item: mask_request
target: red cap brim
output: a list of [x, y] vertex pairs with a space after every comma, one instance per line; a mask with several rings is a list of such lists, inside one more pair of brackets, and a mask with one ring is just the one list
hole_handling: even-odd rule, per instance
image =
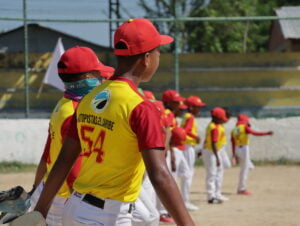
[[189, 107], [187, 105], [183, 104], [182, 103], [179, 107], [179, 109], [187, 109]]
[[103, 65], [99, 65], [98, 69], [96, 70], [99, 70], [101, 72], [101, 76], [107, 78], [111, 77], [114, 73], [115, 69], [112, 67]]
[[203, 107], [207, 105], [204, 103], [198, 103], [194, 106]]
[[174, 38], [168, 35], [160, 35], [160, 45], [164, 45], [172, 43], [174, 40]]

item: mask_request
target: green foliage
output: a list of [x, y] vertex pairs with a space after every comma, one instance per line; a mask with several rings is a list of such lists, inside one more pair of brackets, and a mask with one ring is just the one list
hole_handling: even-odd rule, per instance
[[36, 169], [36, 165], [32, 164], [26, 164], [18, 162], [1, 162], [0, 165], [0, 173], [8, 173], [25, 172], [34, 172]]
[[[215, 52], [219, 53], [228, 52], [261, 52], [266, 51], [270, 33], [272, 21], [242, 21], [242, 22], [225, 21], [223, 22], [182, 22], [178, 23], [179, 38], [180, 42], [180, 47], [183, 52]], [[255, 16], [274, 16], [274, 9], [284, 6], [294, 6], [299, 5], [299, 0], [238, 0], [209, 0], [178, 0], [178, 13], [180, 17], [232, 17]], [[175, 0], [155, 0], [155, 8], [151, 8], [147, 0], [140, 0], [140, 5], [145, 11], [148, 17], [154, 18], [157, 17], [174, 17], [175, 11]], [[174, 36], [175, 27], [173, 23], [159, 23], [158, 26], [161, 31]], [[172, 50], [175, 47], [171, 46]]]

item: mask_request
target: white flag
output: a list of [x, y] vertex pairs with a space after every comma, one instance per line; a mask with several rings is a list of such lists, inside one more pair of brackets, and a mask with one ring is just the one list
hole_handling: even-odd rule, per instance
[[64, 52], [65, 51], [60, 37], [57, 42], [56, 46], [53, 53], [52, 60], [46, 72], [45, 76], [43, 80], [43, 83], [51, 85], [55, 87], [60, 90], [64, 91], [64, 84], [61, 80], [58, 75], [57, 64], [61, 56]]

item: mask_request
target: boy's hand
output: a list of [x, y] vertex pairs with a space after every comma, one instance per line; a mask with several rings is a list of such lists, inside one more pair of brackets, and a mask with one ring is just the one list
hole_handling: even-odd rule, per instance
[[232, 159], [232, 164], [234, 165], [238, 165], [239, 163], [238, 157], [237, 156], [233, 156]]
[[197, 158], [201, 158], [202, 154], [202, 151], [201, 150], [197, 152]]
[[217, 167], [219, 167], [221, 165], [220, 162], [219, 157], [218, 159], [217, 157], [216, 162]]
[[200, 144], [201, 139], [200, 138], [198, 135], [196, 138], [196, 143], [199, 144]]

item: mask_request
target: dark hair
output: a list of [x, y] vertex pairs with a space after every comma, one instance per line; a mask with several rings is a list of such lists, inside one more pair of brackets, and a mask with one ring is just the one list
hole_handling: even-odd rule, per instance
[[89, 72], [85, 72], [83, 73], [59, 73], [59, 75], [60, 79], [64, 82], [73, 82], [78, 81], [82, 79], [82, 75], [83, 76]]
[[[129, 63], [129, 65], [135, 63], [138, 58], [146, 54], [147, 53], [149, 53], [153, 51], [159, 47], [155, 47], [157, 48], [152, 49], [149, 51], [135, 55], [130, 56], [120, 55], [115, 56], [117, 57], [117, 61], [119, 62], [121, 61], [126, 62], [127, 66]], [[117, 43], [115, 48], [120, 49], [127, 49], [127, 48], [126, 44], [122, 42], [119, 42]], [[119, 48], [116, 47], [118, 46]]]

